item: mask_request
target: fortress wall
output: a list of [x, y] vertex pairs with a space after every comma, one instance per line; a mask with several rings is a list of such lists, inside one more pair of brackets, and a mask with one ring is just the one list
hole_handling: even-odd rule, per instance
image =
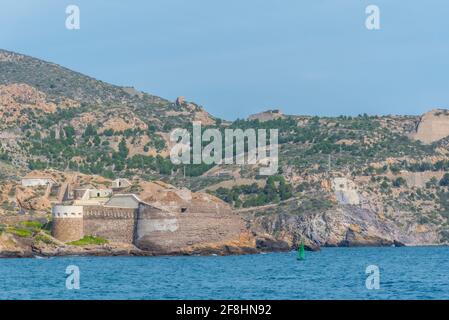
[[186, 249], [190, 246], [208, 243], [221, 243], [236, 239], [243, 233], [245, 229], [243, 220], [232, 212], [229, 208], [222, 206], [217, 209], [214, 205], [214, 209], [207, 212], [194, 212], [190, 211], [182, 212], [141, 212], [138, 218], [136, 236], [136, 244], [139, 248], [159, 252], [169, 253], [179, 252]]
[[102, 237], [112, 242], [133, 243], [139, 248], [163, 253], [180, 252], [194, 245], [219, 244], [237, 239], [245, 230], [244, 221], [227, 206], [212, 202], [201, 202], [197, 201], [174, 210], [163, 210], [152, 206], [140, 205], [139, 209], [112, 207], [99, 205], [85, 206], [54, 206], [53, 235], [58, 239], [65, 242], [77, 240], [87, 235]]
[[136, 210], [131, 208], [103, 207], [105, 206], [84, 206], [84, 234], [101, 237], [106, 239], [112, 242], [133, 243], [135, 234]]
[[66, 219], [62, 218], [54, 218], [52, 226], [52, 236], [57, 239], [63, 242], [68, 242], [75, 241], [80, 239], [84, 237], [83, 230], [83, 218], [81, 217], [79, 218], [72, 218]]
[[68, 242], [75, 241], [80, 239], [84, 237], [83, 228], [83, 206], [75, 206], [57, 205], [52, 208], [53, 223], [52, 224], [52, 236], [59, 240], [64, 242]]

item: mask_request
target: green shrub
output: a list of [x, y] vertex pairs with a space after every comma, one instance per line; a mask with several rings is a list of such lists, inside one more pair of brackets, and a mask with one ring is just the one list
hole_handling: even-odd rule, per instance
[[22, 226], [28, 229], [37, 230], [35, 231], [42, 229], [44, 224], [39, 221], [33, 220], [35, 221], [24, 221], [20, 222], [20, 226]]
[[445, 173], [442, 179], [440, 180], [439, 185], [442, 186], [449, 186], [449, 173]]
[[34, 239], [39, 242], [39, 241], [44, 243], [47, 244], [55, 244], [55, 243], [49, 236], [44, 233], [40, 233], [36, 235]]
[[449, 232], [448, 230], [444, 230], [440, 232], [441, 237], [441, 241], [444, 242], [449, 242]]
[[393, 182], [393, 186], [396, 187], [406, 186], [406, 180], [404, 178], [400, 177], [396, 178]]
[[8, 229], [7, 227], [7, 232], [14, 234], [20, 237], [31, 237], [33, 233], [32, 232], [31, 230], [25, 228], [15, 227], [9, 227]]
[[81, 239], [76, 241], [70, 242], [69, 245], [79, 246], [90, 245], [99, 245], [108, 243], [109, 242], [105, 239], [100, 237], [90, 236], [86, 236]]

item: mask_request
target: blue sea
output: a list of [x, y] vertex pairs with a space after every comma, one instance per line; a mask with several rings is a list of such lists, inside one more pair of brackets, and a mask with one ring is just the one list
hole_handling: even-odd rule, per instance
[[[0, 259], [0, 299], [449, 299], [449, 247], [385, 247], [383, 248], [324, 248], [319, 252], [306, 252], [306, 260], [297, 262], [295, 252], [283, 253], [273, 253], [238, 256], [123, 257], [70, 257], [43, 259]], [[66, 268], [71, 265], [79, 268], [79, 289], [66, 289]], [[371, 265], [377, 266], [379, 270], [379, 289], [367, 289], [365, 282], [370, 275], [366, 273], [366, 268]]]

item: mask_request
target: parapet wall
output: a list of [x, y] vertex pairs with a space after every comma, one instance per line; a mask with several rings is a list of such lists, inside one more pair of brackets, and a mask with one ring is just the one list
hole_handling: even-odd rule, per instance
[[55, 218], [82, 218], [83, 216], [83, 206], [75, 205], [56, 205], [52, 207], [52, 216]]

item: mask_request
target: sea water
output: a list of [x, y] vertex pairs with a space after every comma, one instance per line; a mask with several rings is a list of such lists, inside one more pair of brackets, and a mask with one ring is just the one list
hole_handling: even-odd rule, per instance
[[[449, 299], [449, 247], [389, 247], [373, 248], [324, 248], [318, 252], [306, 252], [305, 260], [297, 261], [295, 252], [231, 256], [128, 257], [58, 257], [47, 259], [0, 259], [0, 299]], [[79, 269], [79, 289], [68, 289], [66, 269], [72, 265]], [[379, 289], [371, 289], [366, 284], [367, 280], [372, 274], [366, 272], [368, 266], [377, 266], [379, 271]]]

